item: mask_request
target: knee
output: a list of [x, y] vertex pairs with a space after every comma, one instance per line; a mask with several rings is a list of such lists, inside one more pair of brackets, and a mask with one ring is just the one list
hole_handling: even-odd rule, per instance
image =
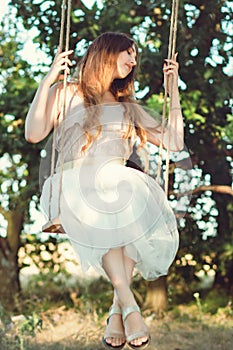
[[121, 276], [114, 276], [111, 280], [111, 282], [113, 286], [115, 289], [128, 288], [128, 283], [127, 279]]

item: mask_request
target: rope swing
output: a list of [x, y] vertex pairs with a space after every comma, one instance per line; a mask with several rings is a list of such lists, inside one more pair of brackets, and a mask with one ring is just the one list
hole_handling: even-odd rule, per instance
[[[58, 125], [58, 119], [54, 119], [54, 125], [52, 147], [51, 169], [50, 178], [50, 182], [49, 205], [49, 220], [42, 228], [42, 232], [53, 233], [65, 233], [64, 229], [61, 224], [59, 219], [60, 213], [60, 208], [62, 188], [62, 179], [64, 160], [64, 122], [66, 115], [66, 103], [67, 81], [67, 72], [66, 69], [64, 73], [63, 88], [63, 96], [61, 112], [61, 118], [62, 122], [61, 127], [61, 152], [60, 159], [59, 182], [58, 210], [58, 214], [56, 218], [51, 218], [51, 204], [52, 200], [53, 188], [52, 182], [55, 171], [56, 140], [57, 129]], [[71, 0], [63, 0], [62, 4], [61, 27], [59, 41], [59, 49], [62, 51], [64, 47], [66, 52], [69, 48], [70, 29], [71, 7]], [[65, 20], [65, 13], [66, 15], [66, 27], [65, 48], [64, 46]], [[65, 64], [67, 67], [67, 62]], [[58, 104], [58, 97], [57, 102]]]
[[[168, 145], [166, 155], [166, 163], [165, 180], [165, 184], [164, 189], [167, 196], [168, 196], [169, 175], [170, 153], [170, 113], [173, 100], [172, 92], [171, 90], [170, 97], [168, 115], [167, 114], [167, 105], [169, 85], [165, 84], [164, 89], [164, 99], [163, 103], [162, 122], [162, 126], [161, 140], [159, 148], [159, 159], [158, 164], [157, 181], [160, 182], [161, 177], [162, 165], [163, 155], [163, 151], [164, 133], [166, 121], [167, 121], [167, 125], [169, 134], [168, 141]], [[179, 0], [173, 0], [172, 2], [171, 19], [169, 39], [168, 52], [168, 59], [174, 59], [175, 54], [176, 50], [177, 28], [178, 18]], [[173, 77], [171, 77], [170, 82], [170, 86], [172, 86]]]
[[[61, 113], [61, 150], [60, 157], [59, 180], [58, 207], [58, 214], [55, 219], [51, 217], [51, 206], [53, 191], [53, 177], [55, 173], [56, 139], [57, 129], [59, 122], [57, 118], [54, 121], [54, 126], [52, 142], [51, 169], [50, 174], [49, 203], [48, 221], [42, 228], [42, 232], [53, 233], [65, 233], [64, 229], [61, 224], [59, 218], [61, 210], [60, 206], [62, 189], [62, 180], [64, 160], [64, 121], [66, 117], [66, 103], [67, 81], [67, 72], [65, 69], [63, 84], [63, 95]], [[61, 22], [61, 26], [59, 42], [59, 47], [61, 51], [65, 48], [65, 52], [69, 50], [70, 25], [71, 11], [71, 0], [62, 0]], [[174, 58], [175, 53], [177, 29], [178, 10], [179, 2], [178, 0], [172, 0], [171, 21], [168, 52], [168, 59]], [[159, 181], [161, 177], [163, 142], [165, 125], [167, 120], [168, 131], [170, 124], [170, 112], [167, 118], [167, 111], [168, 87], [165, 83], [164, 100], [162, 118], [162, 127], [161, 140], [159, 150], [159, 155], [157, 179]], [[165, 182], [165, 193], [168, 194], [169, 169], [170, 149], [170, 133], [169, 136], [169, 143], [167, 148]], [[172, 93], [170, 96], [170, 101], [169, 110], [171, 110], [172, 100]], [[65, 37], [65, 46], [64, 43], [64, 35]], [[66, 36], [65, 33], [65, 28], [66, 30]]]

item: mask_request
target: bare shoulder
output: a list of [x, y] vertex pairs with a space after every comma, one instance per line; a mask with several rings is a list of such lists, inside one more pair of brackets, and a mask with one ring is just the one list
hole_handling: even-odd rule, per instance
[[67, 82], [67, 84], [65, 88], [63, 82], [58, 82], [51, 87], [51, 95], [53, 95], [53, 104], [55, 108], [55, 115], [60, 116], [63, 109], [64, 103], [65, 103], [66, 112], [67, 112], [72, 109], [79, 105], [83, 102], [83, 100], [79, 91], [78, 85], [74, 83]]

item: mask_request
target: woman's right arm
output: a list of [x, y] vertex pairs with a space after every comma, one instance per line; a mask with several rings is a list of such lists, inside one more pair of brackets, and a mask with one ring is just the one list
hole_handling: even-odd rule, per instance
[[54, 120], [58, 117], [59, 111], [57, 98], [57, 84], [53, 85], [55, 81], [59, 78], [61, 71], [66, 71], [68, 75], [70, 72], [68, 65], [72, 65], [72, 64], [68, 57], [74, 50], [70, 50], [62, 53], [61, 54], [59, 50], [55, 57], [52, 66], [48, 73], [42, 81], [35, 95], [28, 112], [25, 123], [25, 137], [28, 142], [35, 143], [39, 142], [45, 138], [50, 132], [54, 125]]

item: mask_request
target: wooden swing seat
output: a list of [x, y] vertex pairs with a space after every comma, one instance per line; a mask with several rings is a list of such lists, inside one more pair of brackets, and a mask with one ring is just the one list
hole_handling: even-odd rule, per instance
[[59, 217], [57, 217], [53, 219], [48, 221], [45, 225], [42, 226], [42, 231], [48, 233], [55, 233], [64, 234], [66, 233], [62, 225], [61, 225]]

